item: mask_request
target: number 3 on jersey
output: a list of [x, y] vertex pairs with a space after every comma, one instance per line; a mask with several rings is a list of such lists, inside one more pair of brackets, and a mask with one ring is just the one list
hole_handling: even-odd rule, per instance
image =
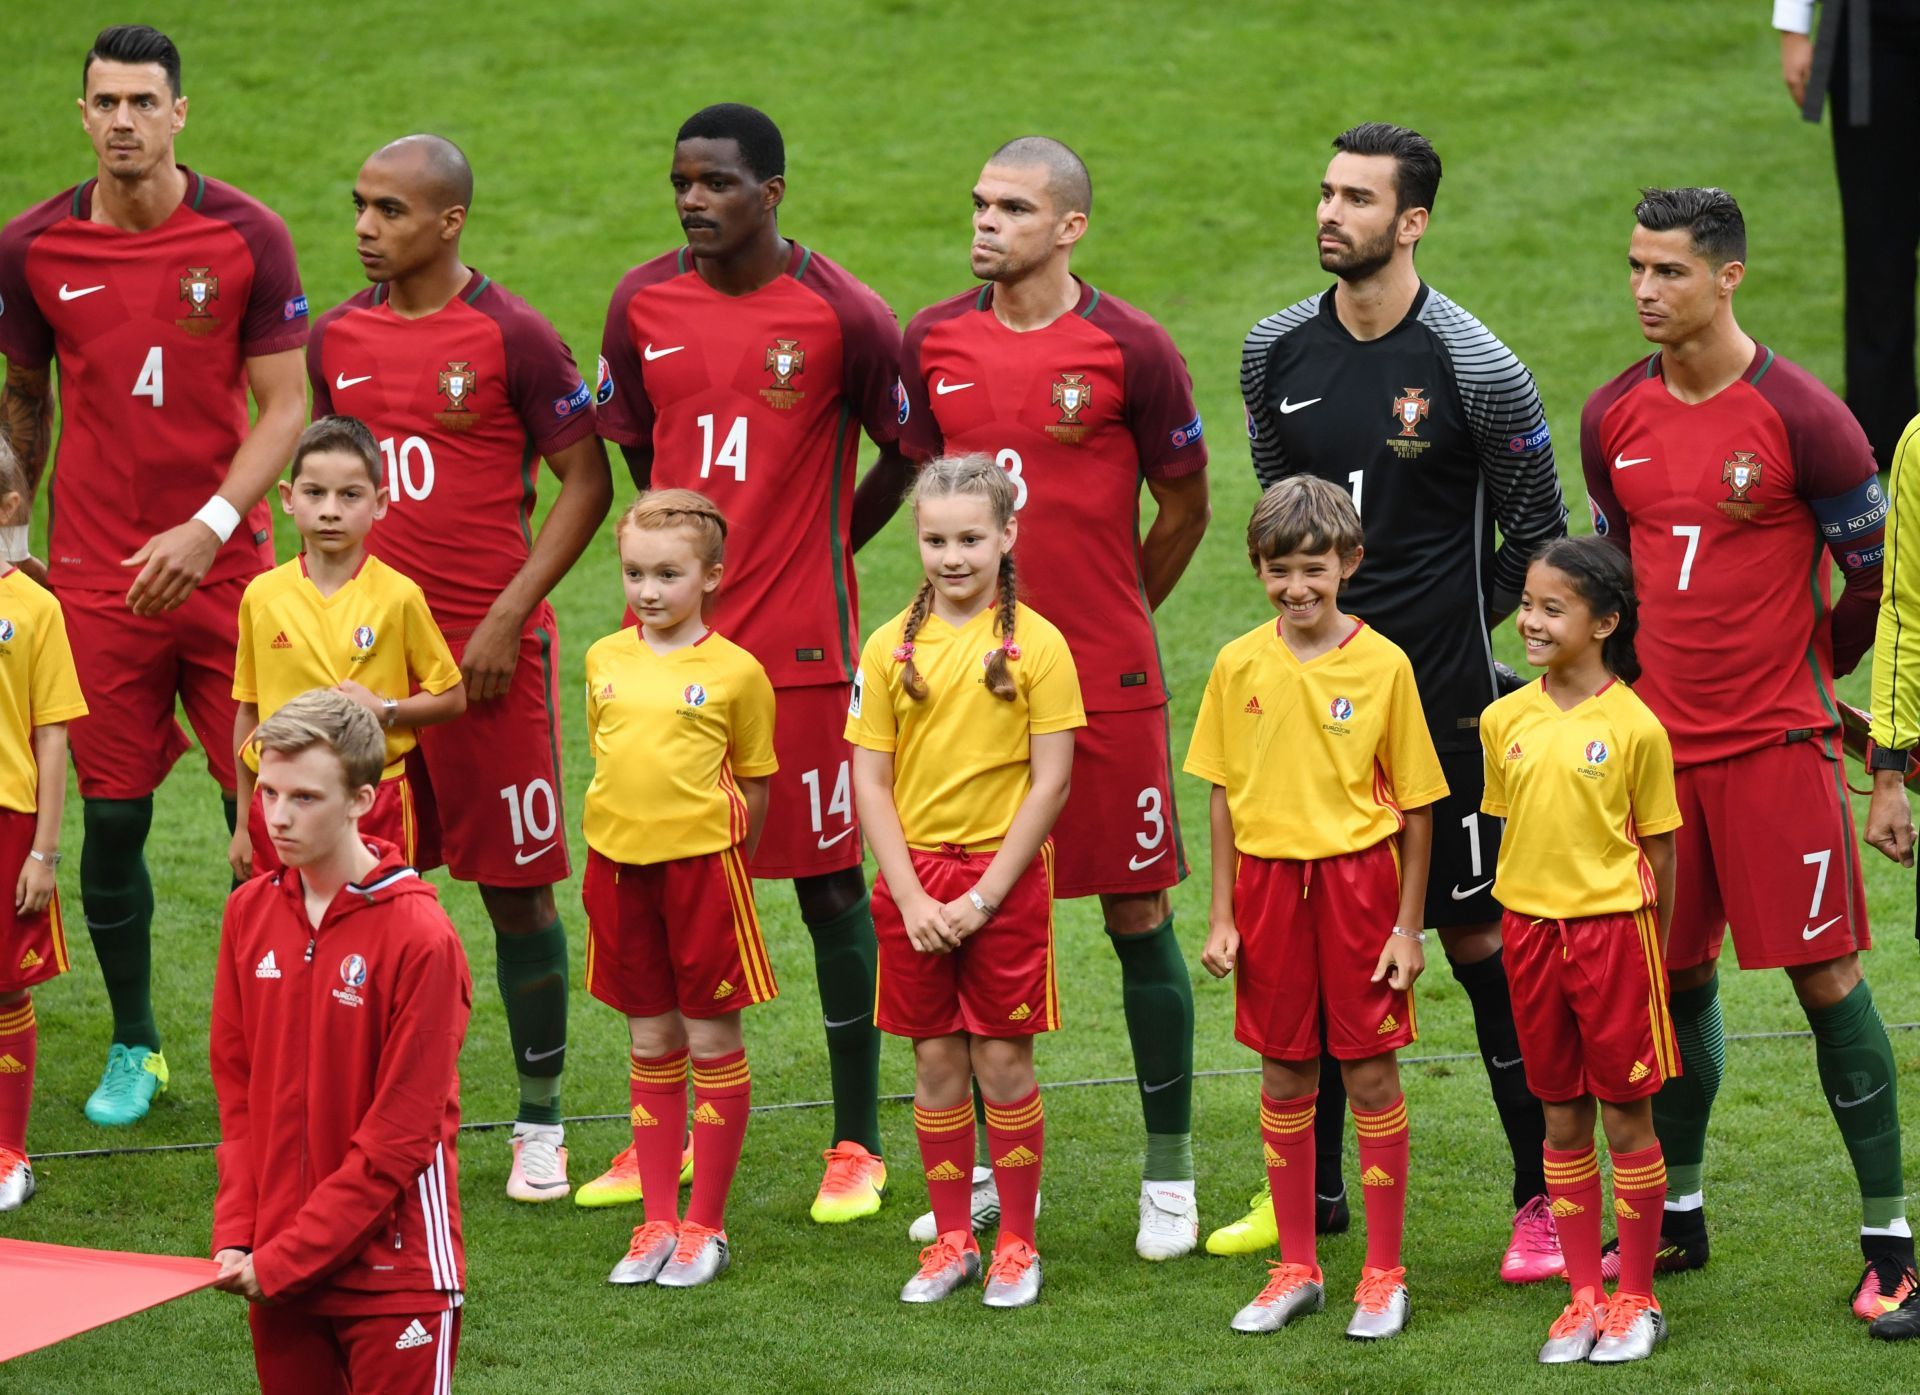
[[1019, 453], [1011, 448], [1004, 448], [997, 453], [995, 463], [1008, 474], [1015, 486], [1016, 495], [1014, 507], [1016, 511], [1024, 507], [1028, 497], [1027, 485], [1023, 477], [1023, 462]]
[[702, 459], [700, 473], [701, 479], [708, 479], [716, 468], [732, 470], [735, 482], [744, 483], [747, 467], [747, 417], [735, 417], [720, 443], [717, 456], [715, 452], [715, 416], [709, 413], [700, 415], [697, 420], [702, 436]]

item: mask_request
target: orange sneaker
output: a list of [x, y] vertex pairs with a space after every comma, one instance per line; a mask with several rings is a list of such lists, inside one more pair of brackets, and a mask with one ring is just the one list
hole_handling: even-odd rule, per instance
[[1042, 1272], [1039, 1255], [1029, 1243], [1017, 1237], [1003, 1237], [997, 1244], [987, 1272], [982, 1301], [986, 1307], [1001, 1309], [1029, 1306], [1037, 1301], [1042, 1287]]
[[[575, 1191], [575, 1204], [584, 1207], [606, 1207], [641, 1202], [643, 1194], [637, 1164], [635, 1148], [631, 1145], [616, 1155], [605, 1172]], [[691, 1182], [693, 1166], [692, 1142], [690, 1133], [683, 1149], [683, 1159], [679, 1182], [683, 1187]]]
[[1915, 1289], [1916, 1272], [1899, 1256], [1876, 1254], [1867, 1259], [1864, 1271], [1853, 1295], [1851, 1304], [1853, 1313], [1862, 1320], [1870, 1321], [1898, 1307]]
[[883, 1160], [855, 1141], [842, 1141], [825, 1151], [826, 1172], [810, 1211], [811, 1220], [825, 1224], [845, 1223], [878, 1213], [887, 1189], [887, 1170]]
[[634, 1228], [629, 1249], [625, 1257], [615, 1265], [609, 1276], [608, 1283], [620, 1285], [635, 1285], [652, 1283], [677, 1249], [679, 1227], [676, 1221], [653, 1221]]
[[1269, 1260], [1269, 1277], [1262, 1289], [1251, 1302], [1238, 1311], [1230, 1324], [1233, 1330], [1248, 1333], [1264, 1333], [1280, 1330], [1298, 1316], [1322, 1311], [1324, 1304], [1324, 1280], [1317, 1267]]

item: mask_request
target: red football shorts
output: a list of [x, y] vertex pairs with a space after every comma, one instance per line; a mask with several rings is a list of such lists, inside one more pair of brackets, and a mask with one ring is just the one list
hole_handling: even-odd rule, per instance
[[[378, 838], [395, 846], [403, 859], [411, 863], [416, 849], [416, 824], [409, 782], [403, 773], [376, 785], [376, 797], [372, 810], [357, 824], [362, 835]], [[282, 864], [268, 834], [263, 804], [257, 793], [248, 808], [248, 825], [253, 848], [252, 873], [256, 876], [281, 870]]]
[[751, 883], [738, 848], [715, 853], [639, 866], [618, 863], [589, 848], [582, 897], [590, 928], [586, 967], [587, 992], [628, 1017], [658, 1017], [677, 1010], [685, 1018], [711, 1018], [775, 998], [778, 990], [756, 914]]
[[[469, 705], [459, 720], [419, 730], [419, 745], [409, 754], [407, 768], [416, 819], [416, 867], [423, 871], [445, 864], [456, 879], [503, 888], [541, 887], [565, 880], [570, 874], [561, 791], [557, 675], [557, 628], [552, 608], [543, 601], [521, 635], [519, 660], [506, 696]], [[462, 656], [469, 631], [453, 631], [445, 635], [456, 661]]]
[[69, 723], [69, 740], [81, 794], [86, 798], [140, 799], [154, 792], [190, 744], [175, 718], [177, 697], [205, 753], [209, 772], [224, 791], [234, 790], [233, 739], [236, 705], [232, 695], [239, 607], [249, 576], [199, 585], [180, 608], [155, 616], [138, 616], [128, 609], [123, 593], [65, 588], [58, 593], [80, 683], [90, 713]]
[[814, 876], [860, 866], [864, 855], [853, 804], [851, 785], [851, 748], [844, 735], [851, 690], [846, 684], [781, 688], [776, 691], [775, 748], [778, 770], [770, 779], [768, 813], [750, 869], [756, 879], [787, 879]]
[[1340, 1060], [1359, 1060], [1402, 1048], [1417, 1038], [1412, 990], [1395, 990], [1370, 979], [1397, 916], [1400, 892], [1398, 857], [1392, 838], [1360, 851], [1320, 860], [1270, 860], [1241, 854], [1234, 887], [1234, 915], [1241, 942], [1236, 969], [1236, 1039], [1267, 1059], [1306, 1061], [1321, 1055], [1320, 1023], [1324, 1011], [1327, 1051]]
[[[888, 1033], [916, 1039], [962, 1033], [991, 1038], [1015, 1038], [1057, 1029], [1060, 1023], [1053, 951], [1052, 916], [1053, 847], [1049, 841], [1022, 874], [992, 920], [948, 954], [924, 953], [913, 948], [885, 877], [876, 878], [871, 900], [879, 949], [875, 1024]], [[992, 853], [946, 848], [936, 851], [910, 850], [916, 875], [926, 893], [942, 904], [965, 897], [991, 861]]]
[[1689, 969], [1718, 957], [1729, 922], [1740, 968], [1755, 969], [1828, 961], [1870, 947], [1864, 885], [1837, 742], [1806, 741], [1763, 748], [1728, 760], [1678, 770], [1675, 783], [1683, 825], [1676, 832], [1676, 895], [1666, 959], [1668, 969]]
[[33, 842], [37, 820], [36, 815], [0, 808], [0, 993], [24, 990], [67, 972], [69, 964], [57, 889], [46, 910], [34, 915], [22, 915], [16, 911], [13, 890]]
[[1165, 705], [1130, 711], [1087, 713], [1088, 726], [1077, 730], [1069, 798], [1051, 833], [1058, 848], [1056, 897], [1070, 899], [1097, 894], [1141, 894], [1172, 888], [1188, 874], [1173, 793], [1167, 709]]
[[353, 1392], [376, 1392], [380, 1395], [449, 1395], [461, 1328], [461, 1309], [449, 1306], [445, 1295], [421, 1294], [419, 1311], [356, 1315], [322, 1315], [278, 1304], [247, 1304], [261, 1395], [349, 1395]]
[[1660, 948], [1656, 910], [1646, 910], [1563, 920], [1536, 919], [1507, 911], [1502, 922], [1503, 954], [1528, 1087], [1539, 1099], [1561, 1104], [1590, 1094], [1613, 1104], [1651, 1096], [1680, 1071], [1679, 1055], [1668, 1007], [1666, 972]]

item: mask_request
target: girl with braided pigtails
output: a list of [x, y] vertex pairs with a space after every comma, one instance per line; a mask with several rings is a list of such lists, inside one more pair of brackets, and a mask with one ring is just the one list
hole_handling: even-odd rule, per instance
[[925, 578], [912, 604], [869, 637], [857, 671], [847, 727], [858, 816], [880, 870], [872, 897], [879, 952], [877, 1025], [915, 1041], [915, 1123], [938, 1234], [900, 1295], [905, 1302], [937, 1302], [982, 1273], [971, 1221], [971, 1172], [976, 1142], [971, 1084], [978, 1079], [1001, 1204], [1001, 1226], [982, 1296], [987, 1307], [1021, 1307], [1036, 1301], [1042, 1282], [1033, 1225], [1043, 1152], [1043, 1115], [1033, 1067], [1032, 1037], [1059, 1025], [1052, 942], [1052, 826], [1067, 798], [1076, 729], [1085, 725], [1077, 672], [1065, 642], [1051, 622], [1019, 604], [1012, 551], [1017, 535], [1014, 484], [986, 455], [931, 460], [921, 470], [912, 505]]

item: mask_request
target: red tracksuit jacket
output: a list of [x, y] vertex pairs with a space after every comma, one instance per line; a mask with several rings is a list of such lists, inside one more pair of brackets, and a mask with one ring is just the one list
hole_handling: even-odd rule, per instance
[[212, 1249], [249, 1248], [265, 1295], [322, 1314], [376, 1313], [417, 1310], [423, 1293], [461, 1291], [465, 1272], [456, 1180], [457, 1060], [471, 1009], [472, 985], [462, 945], [433, 888], [403, 863], [391, 845], [368, 840], [382, 861], [363, 883], [342, 888], [316, 929], [309, 923], [297, 871], [255, 877], [231, 895], [225, 912], [210, 1026], [210, 1062], [221, 1120]]

